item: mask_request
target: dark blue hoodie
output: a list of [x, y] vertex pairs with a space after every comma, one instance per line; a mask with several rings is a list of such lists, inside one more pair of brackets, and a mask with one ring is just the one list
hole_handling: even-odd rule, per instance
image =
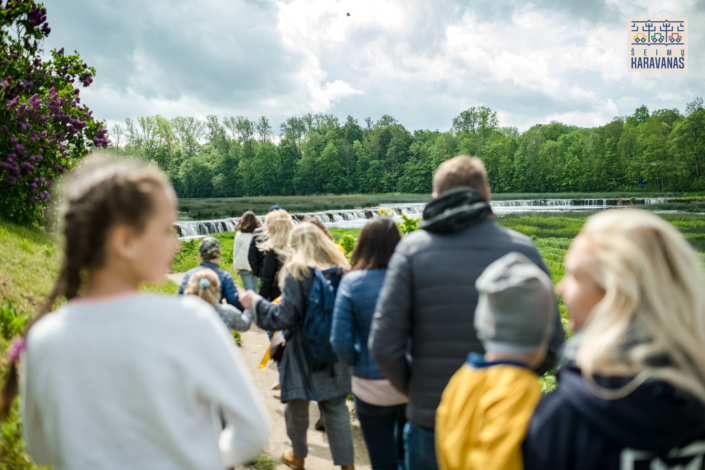
[[[705, 469], [705, 406], [699, 401], [662, 381], [649, 379], [624, 398], [611, 400], [599, 398], [590, 391], [575, 363], [570, 361], [559, 373], [557, 390], [542, 398], [533, 415], [523, 447], [525, 470], [560, 470], [564, 469], [605, 470], [636, 470], [667, 469], [698, 470]], [[595, 381], [603, 387], [615, 389], [628, 383], [629, 379], [621, 377], [603, 378], [598, 376]]]

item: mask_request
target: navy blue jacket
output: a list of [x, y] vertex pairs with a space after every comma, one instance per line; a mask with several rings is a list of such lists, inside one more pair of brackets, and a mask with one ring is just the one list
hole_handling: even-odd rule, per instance
[[[700, 401], [660, 380], [649, 379], [625, 397], [611, 400], [601, 398], [592, 393], [574, 362], [570, 362], [559, 371], [557, 389], [541, 399], [532, 417], [523, 446], [524, 470], [565, 470], [569, 469], [606, 470], [666, 468], [704, 469], [703, 463], [697, 464], [695, 459], [702, 458], [705, 447], [705, 407]], [[615, 389], [628, 383], [629, 379], [621, 377], [595, 377], [596, 382], [604, 387]], [[686, 447], [697, 441], [703, 442], [701, 446]]]
[[372, 270], [357, 270], [347, 273], [343, 278], [338, 289], [333, 316], [330, 342], [336, 354], [341, 361], [354, 366], [353, 374], [359, 377], [375, 379], [385, 377], [371, 356], [367, 346], [370, 329], [375, 307], [386, 273], [386, 269], [376, 269]]
[[218, 275], [221, 285], [221, 297], [226, 299], [227, 303], [231, 304], [241, 311], [245, 310], [239, 301], [239, 299], [236, 287], [232, 277], [229, 273], [219, 268], [217, 264], [205, 261], [202, 261], [199, 266], [187, 271], [184, 277], [178, 293], [182, 295], [187, 285], [189, 279], [192, 274], [202, 269], [207, 268], [211, 269]]

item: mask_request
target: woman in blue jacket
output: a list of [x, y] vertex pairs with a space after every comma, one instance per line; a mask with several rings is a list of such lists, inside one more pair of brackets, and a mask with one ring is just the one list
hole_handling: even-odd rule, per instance
[[393, 387], [374, 362], [367, 347], [369, 333], [377, 299], [383, 283], [388, 263], [401, 236], [398, 229], [392, 220], [387, 218], [377, 218], [367, 223], [361, 232], [358, 243], [352, 255], [353, 267], [340, 283], [336, 299], [331, 336], [331, 344], [339, 359], [353, 366], [352, 388], [357, 413], [368, 450], [373, 470], [392, 470], [403, 469], [403, 429], [406, 421], [405, 417], [407, 398]]

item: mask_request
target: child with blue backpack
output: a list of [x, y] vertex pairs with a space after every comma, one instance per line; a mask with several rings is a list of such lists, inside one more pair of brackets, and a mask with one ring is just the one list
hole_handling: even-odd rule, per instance
[[293, 229], [290, 235], [290, 251], [280, 274], [282, 289], [281, 301], [277, 304], [271, 303], [252, 291], [247, 291], [241, 298], [242, 305], [256, 312], [258, 326], [266, 330], [284, 331], [286, 342], [280, 364], [281, 400], [285, 405], [285, 416], [287, 432], [294, 448], [282, 456], [284, 463], [295, 470], [302, 470], [308, 452], [307, 441], [310, 401], [317, 401], [323, 414], [334, 464], [341, 466], [343, 470], [354, 470], [354, 453], [349, 411], [345, 402], [351, 391], [351, 367], [337, 360], [329, 341], [336, 293], [341, 277], [351, 267], [346, 258], [318, 227], [304, 222]]

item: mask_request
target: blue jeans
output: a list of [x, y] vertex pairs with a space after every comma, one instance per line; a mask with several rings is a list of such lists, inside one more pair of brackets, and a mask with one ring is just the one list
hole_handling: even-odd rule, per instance
[[239, 273], [242, 280], [244, 290], [253, 290], [254, 292], [258, 292], [257, 288], [259, 279], [253, 275], [251, 271], [244, 270], [240, 270]]
[[418, 426], [408, 421], [404, 429], [404, 436], [405, 458], [406, 470], [438, 470], [435, 448], [435, 431], [432, 429]]
[[378, 406], [369, 404], [355, 397], [355, 407], [370, 458], [371, 465], [373, 470], [404, 470], [404, 452], [403, 431], [406, 420], [406, 405], [386, 406]]

